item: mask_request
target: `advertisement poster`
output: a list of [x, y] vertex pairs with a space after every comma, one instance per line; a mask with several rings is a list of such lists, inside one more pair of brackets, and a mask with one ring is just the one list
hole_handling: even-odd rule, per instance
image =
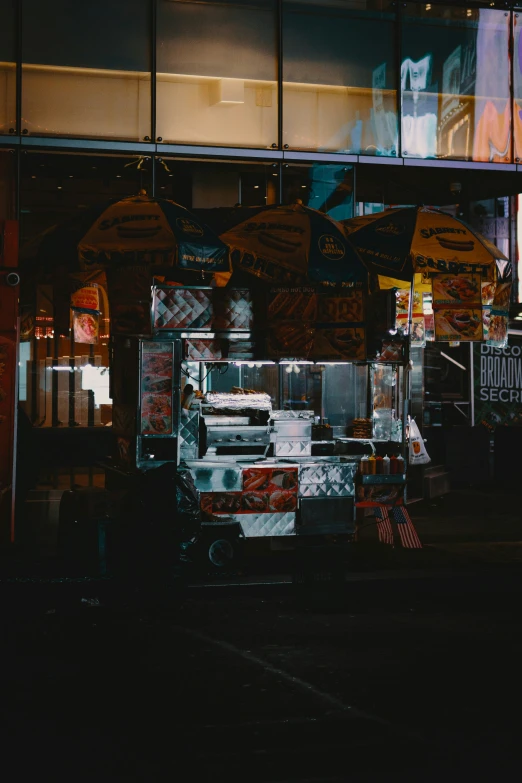
[[173, 362], [172, 348], [167, 344], [152, 342], [143, 344], [143, 348], [141, 372], [141, 433], [145, 435], [172, 435], [172, 384]]
[[100, 303], [99, 288], [97, 284], [90, 284], [80, 288], [71, 294], [71, 307], [77, 309], [82, 309], [94, 311], [100, 311]]
[[442, 308], [434, 311], [435, 331], [436, 340], [449, 342], [460, 341], [480, 341], [483, 339], [482, 312], [482, 308]]
[[351, 360], [363, 361], [366, 357], [366, 352], [365, 329], [361, 328], [345, 328], [343, 329], [317, 329], [316, 332], [310, 357], [320, 361]]
[[342, 297], [338, 297], [324, 294], [318, 294], [318, 313], [317, 320], [321, 323], [333, 323], [337, 324], [360, 323], [364, 322], [364, 305], [363, 294], [362, 290], [350, 289]]
[[413, 316], [412, 323], [411, 344], [417, 347], [424, 347], [426, 344], [426, 334], [425, 321], [424, 316]]
[[96, 313], [90, 313], [74, 310], [72, 314], [73, 322], [73, 326], [74, 342], [82, 344], [94, 344], [98, 343], [99, 335], [99, 315]]
[[273, 288], [270, 292], [268, 311], [269, 321], [278, 320], [292, 320], [305, 321], [311, 324], [331, 325], [336, 324], [351, 324], [364, 323], [364, 298], [363, 291], [357, 288], [343, 289], [342, 295], [331, 292], [325, 293], [313, 287], [301, 287], [299, 288]]
[[492, 431], [496, 426], [522, 426], [522, 341], [512, 342], [510, 337], [510, 344], [503, 348], [482, 344], [474, 346], [474, 422], [476, 426], [481, 425]]

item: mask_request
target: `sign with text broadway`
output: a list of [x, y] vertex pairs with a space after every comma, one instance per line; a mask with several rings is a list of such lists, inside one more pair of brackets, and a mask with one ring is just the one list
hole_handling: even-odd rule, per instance
[[474, 395], [475, 407], [474, 424], [484, 426], [491, 430], [498, 426], [522, 426], [522, 342], [511, 342], [506, 348], [493, 347], [483, 343], [474, 345]]

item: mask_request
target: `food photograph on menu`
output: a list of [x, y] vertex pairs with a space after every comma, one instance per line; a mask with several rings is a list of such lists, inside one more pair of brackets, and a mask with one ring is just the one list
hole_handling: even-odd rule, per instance
[[145, 435], [168, 435], [172, 433], [172, 396], [164, 394], [147, 393], [142, 394], [141, 417], [141, 433]]
[[95, 313], [90, 313], [73, 311], [73, 329], [74, 339], [76, 343], [85, 344], [97, 344], [99, 335], [99, 316]]
[[480, 304], [482, 295], [480, 279], [471, 275], [458, 275], [460, 276], [440, 274], [433, 277], [433, 301], [434, 305], [441, 304]]
[[483, 339], [482, 320], [482, 312], [481, 308], [442, 308], [434, 312], [436, 339], [444, 341], [479, 341]]

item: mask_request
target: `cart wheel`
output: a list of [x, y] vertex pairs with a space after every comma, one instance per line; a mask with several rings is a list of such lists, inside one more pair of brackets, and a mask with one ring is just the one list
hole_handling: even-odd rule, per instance
[[233, 543], [230, 539], [224, 538], [217, 538], [208, 541], [208, 559], [213, 568], [221, 570], [225, 570], [231, 567], [235, 561], [237, 554]]

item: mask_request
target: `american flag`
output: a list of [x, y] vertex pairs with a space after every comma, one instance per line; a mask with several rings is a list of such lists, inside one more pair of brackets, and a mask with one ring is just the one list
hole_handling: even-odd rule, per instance
[[422, 545], [415, 529], [406, 508], [402, 506], [395, 506], [392, 511], [398, 530], [403, 548], [421, 549]]
[[378, 536], [380, 542], [394, 546], [394, 537], [388, 510], [385, 506], [380, 506], [376, 511]]

